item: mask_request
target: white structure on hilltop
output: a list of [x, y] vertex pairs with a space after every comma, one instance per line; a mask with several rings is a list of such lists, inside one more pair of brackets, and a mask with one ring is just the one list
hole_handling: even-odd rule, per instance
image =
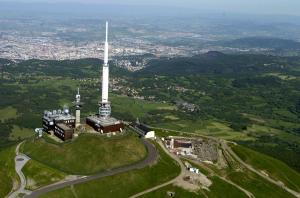
[[75, 126], [76, 128], [80, 126], [80, 110], [82, 105], [80, 99], [81, 101], [81, 97], [79, 92], [79, 88], [78, 87], [78, 91], [75, 97], [75, 106], [76, 110], [75, 115]]
[[145, 134], [145, 138], [148, 139], [156, 139], [155, 132], [156, 131], [149, 131]]
[[105, 118], [111, 117], [110, 116], [111, 112], [111, 108], [110, 103], [108, 100], [109, 79], [109, 74], [108, 55], [108, 22], [106, 22], [106, 36], [104, 50], [104, 61], [102, 73], [102, 99], [99, 103], [99, 116]]
[[90, 126], [95, 130], [101, 133], [111, 133], [113, 134], [118, 131], [122, 132], [125, 124], [115, 118], [111, 117], [111, 104], [109, 100], [108, 99], [109, 79], [109, 75], [108, 54], [108, 22], [106, 22], [106, 36], [104, 50], [104, 60], [102, 74], [102, 97], [100, 101], [99, 102], [99, 113], [94, 115], [91, 115], [86, 118], [86, 124]]

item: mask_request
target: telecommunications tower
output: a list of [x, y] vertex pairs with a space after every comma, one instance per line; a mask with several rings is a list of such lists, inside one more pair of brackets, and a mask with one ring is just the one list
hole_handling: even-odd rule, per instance
[[111, 104], [109, 100], [108, 100], [109, 78], [109, 74], [108, 53], [108, 22], [106, 22], [106, 36], [104, 48], [104, 61], [102, 69], [102, 96], [100, 101], [99, 102], [99, 109], [97, 114], [91, 115], [86, 118], [86, 124], [90, 126], [95, 130], [101, 133], [109, 133], [122, 132], [125, 126], [122, 122], [113, 117], [111, 117]]
[[111, 108], [110, 103], [108, 100], [109, 79], [109, 74], [108, 55], [108, 22], [106, 22], [106, 36], [104, 50], [104, 62], [102, 72], [102, 98], [100, 102], [99, 103], [99, 116], [103, 118], [107, 118], [110, 117], [111, 112]]

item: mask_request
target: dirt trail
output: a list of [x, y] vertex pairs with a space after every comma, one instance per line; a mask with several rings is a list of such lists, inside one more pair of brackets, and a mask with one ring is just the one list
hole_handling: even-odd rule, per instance
[[[219, 175], [214, 172], [214, 171], [207, 167], [206, 166], [204, 167], [200, 166], [207, 171], [208, 171], [210, 176], [215, 176], [230, 184], [234, 186], [246, 194], [249, 198], [253, 198], [255, 197], [252, 193], [235, 183], [231, 181], [226, 178]], [[188, 160], [196, 164], [200, 165], [198, 161], [189, 159]]]

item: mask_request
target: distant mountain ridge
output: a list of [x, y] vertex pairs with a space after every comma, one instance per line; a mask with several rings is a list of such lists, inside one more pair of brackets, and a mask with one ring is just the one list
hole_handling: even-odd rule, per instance
[[247, 38], [242, 38], [234, 40], [222, 42], [223, 47], [224, 46], [242, 48], [259, 48], [278, 49], [283, 49], [296, 50], [300, 50], [300, 42], [299, 42], [292, 40], [279, 38], [269, 37], [245, 37]]
[[190, 57], [164, 58], [153, 60], [149, 62], [147, 67], [136, 73], [143, 74], [158, 74], [171, 75], [194, 74], [246, 74], [267, 71], [281, 71], [286, 69], [289, 65], [285, 63], [287, 60], [291, 61], [300, 60], [300, 58], [292, 57], [294, 58], [289, 58], [279, 57], [267, 55], [243, 54], [234, 55], [221, 53], [216, 51], [209, 51], [211, 52]]

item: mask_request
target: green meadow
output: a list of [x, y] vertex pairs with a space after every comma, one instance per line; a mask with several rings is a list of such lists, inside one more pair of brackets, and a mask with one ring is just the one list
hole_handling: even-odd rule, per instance
[[[55, 144], [45, 141], [45, 139], [38, 139], [27, 140], [22, 146], [21, 151], [35, 160], [41, 163], [65, 173], [72, 174], [87, 175], [118, 167], [123, 166], [137, 162], [145, 158], [147, 152], [144, 146], [137, 137], [131, 134], [127, 134], [110, 138], [102, 136], [83, 134], [73, 141], [59, 144]], [[78, 163], [83, 162], [85, 163]]]

